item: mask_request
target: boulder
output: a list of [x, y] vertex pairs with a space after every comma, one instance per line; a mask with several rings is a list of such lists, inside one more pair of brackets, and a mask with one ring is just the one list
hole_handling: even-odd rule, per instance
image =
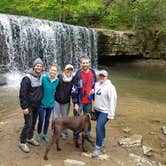
[[124, 147], [130, 147], [141, 146], [142, 140], [142, 136], [140, 135], [135, 135], [137, 134], [130, 136], [132, 137], [126, 138], [122, 138], [118, 140], [120, 141], [118, 141], [120, 145], [122, 145]]
[[65, 159], [67, 160], [64, 160], [64, 166], [82, 166], [86, 165], [86, 163], [81, 161], [69, 159]]
[[6, 85], [7, 84], [6, 77], [2, 74], [0, 74], [0, 86]]

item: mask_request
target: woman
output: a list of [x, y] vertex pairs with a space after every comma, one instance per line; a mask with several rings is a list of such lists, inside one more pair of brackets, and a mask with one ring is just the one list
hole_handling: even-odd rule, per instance
[[98, 77], [99, 81], [95, 84], [94, 92], [95, 90], [95, 96], [94, 105], [97, 122], [96, 127], [96, 145], [92, 155], [93, 157], [97, 156], [101, 154], [101, 149], [104, 145], [105, 137], [105, 126], [108, 120], [113, 119], [114, 119], [115, 114], [115, 110], [117, 101], [117, 95], [116, 90], [114, 86], [111, 82], [111, 81], [107, 79], [108, 75], [108, 73], [106, 70], [102, 70], [98, 73]]
[[[42, 99], [40, 108], [39, 113], [39, 118], [38, 127], [37, 140], [40, 141], [42, 137], [46, 142], [48, 142], [48, 137], [47, 133], [49, 125], [49, 121], [51, 113], [55, 105], [54, 99], [54, 95], [56, 91], [56, 89], [59, 83], [59, 78], [57, 76], [57, 65], [52, 65], [49, 70], [49, 73], [45, 75], [42, 76], [42, 81], [43, 97]], [[43, 136], [41, 133], [42, 131], [43, 121], [44, 123]]]
[[[55, 107], [53, 111], [53, 120], [61, 116], [64, 117], [68, 116], [70, 107], [70, 103], [71, 91], [73, 82], [73, 75], [74, 67], [70, 64], [69, 64], [65, 66], [64, 71], [63, 73], [58, 75], [60, 81], [55, 94], [55, 103], [56, 103]], [[67, 138], [67, 130], [66, 130], [61, 133], [62, 138], [65, 139]]]

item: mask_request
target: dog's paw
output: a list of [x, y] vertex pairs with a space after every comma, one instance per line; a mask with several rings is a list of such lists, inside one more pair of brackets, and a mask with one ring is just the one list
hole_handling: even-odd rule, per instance
[[57, 148], [57, 151], [61, 151], [62, 149], [61, 148]]
[[48, 157], [46, 156], [44, 156], [44, 160], [48, 160]]

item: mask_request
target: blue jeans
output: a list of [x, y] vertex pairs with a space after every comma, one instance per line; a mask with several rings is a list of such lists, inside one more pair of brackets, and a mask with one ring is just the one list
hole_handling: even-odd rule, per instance
[[107, 113], [103, 113], [95, 110], [97, 120], [96, 129], [96, 145], [97, 147], [101, 147], [103, 142], [105, 138], [105, 125], [108, 120], [107, 115], [108, 115]]
[[47, 134], [48, 129], [49, 125], [49, 121], [51, 113], [53, 109], [54, 108], [44, 108], [40, 107], [39, 114], [38, 130], [39, 135], [42, 131], [43, 123], [44, 121], [44, 129], [43, 133], [46, 134]]
[[[78, 112], [74, 112], [74, 116], [78, 116], [81, 115], [82, 111], [84, 114], [90, 113], [92, 110], [92, 103], [88, 103], [86, 104], [79, 104], [79, 111]], [[91, 125], [88, 130], [89, 131], [86, 131], [85, 135], [86, 137], [90, 137], [90, 135]], [[73, 134], [73, 138], [76, 139], [78, 139], [79, 135], [77, 132], [74, 132]]]

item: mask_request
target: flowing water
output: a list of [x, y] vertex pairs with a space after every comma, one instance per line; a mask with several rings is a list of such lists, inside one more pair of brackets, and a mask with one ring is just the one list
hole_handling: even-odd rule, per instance
[[40, 19], [36, 19], [28, 17], [10, 15], [4, 14], [0, 14], [0, 47], [1, 45], [0, 54], [0, 69], [8, 68], [5, 70], [16, 70], [18, 69], [23, 71], [27, 69], [32, 66], [33, 60], [37, 57], [41, 57], [44, 63], [46, 68], [53, 63], [57, 63], [61, 69], [68, 63], [72, 63], [77, 68], [79, 64], [78, 62], [80, 57], [86, 55], [90, 57], [93, 66], [95, 67], [97, 63], [97, 35], [96, 30], [89, 28], [78, 26], [69, 25], [58, 22], [49, 21]]

